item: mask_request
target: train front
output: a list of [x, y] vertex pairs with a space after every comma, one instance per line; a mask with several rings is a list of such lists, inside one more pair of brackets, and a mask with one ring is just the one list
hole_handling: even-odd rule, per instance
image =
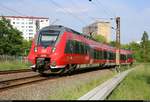
[[[36, 37], [35, 38], [32, 44], [32, 46], [28, 56], [28, 58], [32, 63], [33, 65], [31, 66], [34, 71], [38, 71], [38, 72], [43, 74], [45, 71], [50, 70], [50, 67], [52, 63], [51, 64], [51, 59], [52, 53], [56, 50], [55, 46], [58, 41], [60, 33], [61, 33], [61, 29], [56, 28], [58, 27], [49, 26], [47, 27], [46, 27], [40, 30]], [[54, 62], [53, 64], [55, 64]]]

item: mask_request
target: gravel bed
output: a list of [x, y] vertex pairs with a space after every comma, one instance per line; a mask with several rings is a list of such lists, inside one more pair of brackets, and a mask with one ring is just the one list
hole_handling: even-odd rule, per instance
[[9, 74], [0, 75], [0, 81], [9, 80], [10, 79], [14, 79], [18, 78], [31, 76], [36, 75], [38, 75], [38, 73], [34, 72], [25, 72], [21, 73], [17, 73]]
[[9, 89], [8, 91], [4, 91], [0, 93], [0, 100], [46, 100], [50, 98], [48, 97], [57, 93], [55, 92], [57, 92], [63, 89], [67, 88], [71, 88], [75, 86], [84, 84], [94, 79], [101, 77], [101, 75], [106, 75], [112, 73], [112, 71], [108, 70], [101, 70], [89, 72], [84, 73], [80, 74], [78, 74], [70, 76], [66, 76], [65, 78], [61, 77], [57, 79], [48, 80], [43, 82], [37, 83], [30, 85], [25, 86], [13, 89]]

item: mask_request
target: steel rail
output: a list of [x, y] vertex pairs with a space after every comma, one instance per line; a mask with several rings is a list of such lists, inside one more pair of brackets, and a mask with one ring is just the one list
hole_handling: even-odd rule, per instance
[[0, 92], [6, 90], [17, 87], [23, 85], [31, 84], [32, 83], [39, 82], [43, 80], [47, 80], [49, 78], [45, 77], [41, 77], [40, 75], [33, 75], [35, 76], [25, 77], [15, 79], [11, 79], [3, 81], [0, 81]]
[[22, 69], [18, 70], [12, 70], [0, 71], [0, 75], [9, 74], [18, 73], [27, 72], [31, 72], [33, 70], [29, 69]]

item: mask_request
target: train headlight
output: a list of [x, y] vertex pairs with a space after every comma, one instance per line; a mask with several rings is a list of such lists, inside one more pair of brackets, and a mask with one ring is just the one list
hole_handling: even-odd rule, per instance
[[53, 48], [52, 49], [52, 53], [54, 53], [56, 49], [55, 47]]
[[35, 47], [34, 50], [34, 52], [37, 52], [37, 47]]

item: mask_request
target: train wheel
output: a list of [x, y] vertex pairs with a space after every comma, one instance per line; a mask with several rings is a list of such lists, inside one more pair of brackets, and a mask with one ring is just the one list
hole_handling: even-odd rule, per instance
[[74, 70], [75, 72], [75, 70], [77, 66], [76, 64], [70, 64], [68, 69], [67, 74], [71, 75]]

